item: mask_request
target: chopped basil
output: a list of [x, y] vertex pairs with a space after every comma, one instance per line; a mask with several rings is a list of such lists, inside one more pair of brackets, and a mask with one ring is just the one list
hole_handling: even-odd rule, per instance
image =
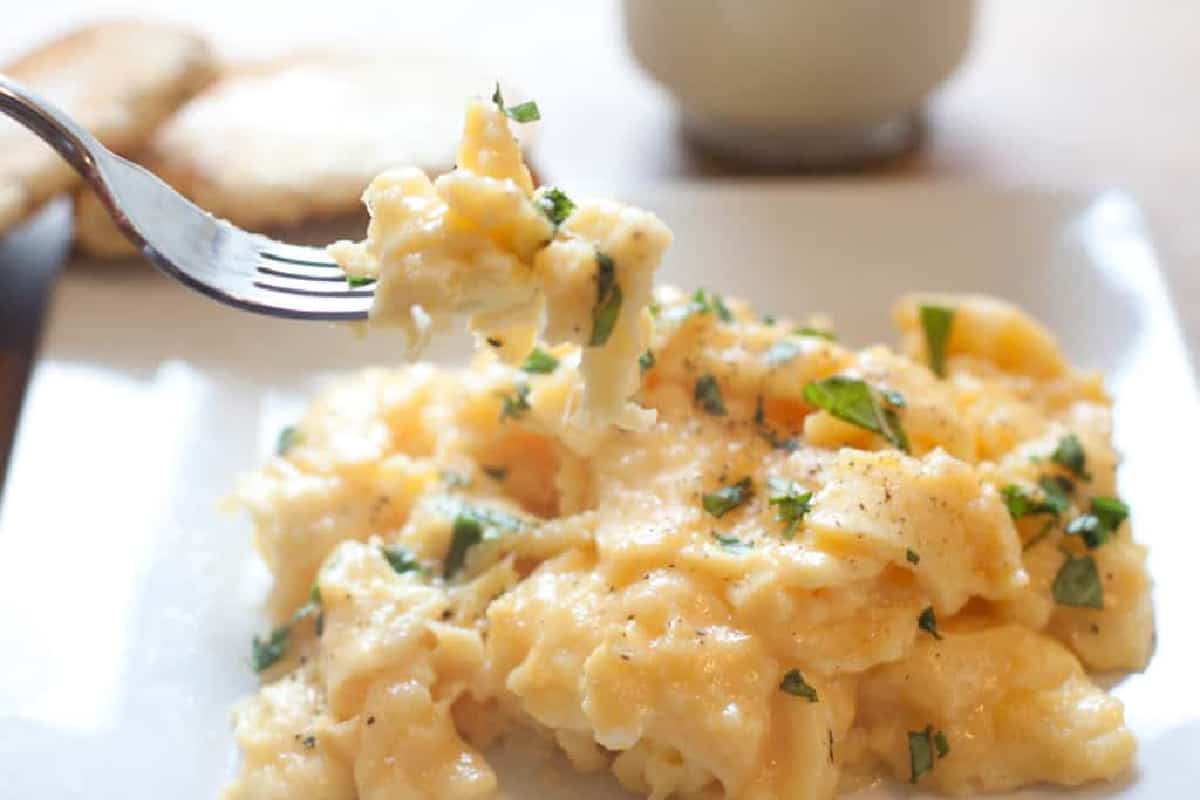
[[744, 477], [735, 483], [724, 486], [712, 493], [706, 493], [702, 495], [702, 505], [704, 510], [715, 517], [719, 518], [748, 501], [753, 493], [751, 477]]
[[934, 609], [930, 606], [925, 608], [920, 614], [918, 620], [918, 628], [932, 635], [935, 639], [940, 641], [942, 637], [938, 631], [937, 626]]
[[575, 203], [561, 190], [556, 187], [543, 187], [539, 192], [535, 201], [539, 208], [556, 227], [562, 224], [576, 208]]
[[694, 388], [694, 402], [708, 413], [715, 416], [723, 416], [727, 413], [716, 378], [710, 374], [706, 374], [697, 379]]
[[480, 467], [486, 475], [497, 481], [504, 481], [508, 472], [508, 468], [505, 466], [490, 466], [484, 465]]
[[1060, 515], [1068, 510], [1070, 505], [1070, 496], [1074, 489], [1073, 484], [1063, 476], [1043, 476], [1038, 479], [1038, 485], [1045, 497], [1046, 504], [1054, 510], [1050, 513]]
[[928, 726], [924, 731], [909, 731], [907, 735], [910, 755], [910, 782], [915, 785], [920, 778], [934, 767], [934, 754], [932, 742], [932, 731]]
[[899, 423], [898, 415], [892, 406], [897, 406], [896, 397], [890, 397], [891, 407], [882, 403], [874, 390], [862, 380], [840, 376], [832, 377], [807, 384], [804, 389], [804, 399], [809, 403], [825, 410], [837, 418], [881, 435], [900, 450], [909, 453], [909, 442]]
[[920, 562], [920, 557], [918, 553], [911, 549], [906, 549], [906, 560], [910, 563], [917, 566]]
[[937, 753], [939, 759], [946, 757], [950, 753], [950, 749], [945, 733], [939, 730], [934, 733], [933, 740]]
[[255, 672], [260, 673], [277, 663], [285, 654], [289, 644], [292, 627], [309, 616], [314, 616], [314, 629], [318, 636], [323, 633], [324, 619], [321, 606], [321, 597], [318, 584], [314, 584], [310, 590], [310, 601], [296, 611], [287, 622], [274, 628], [265, 640], [255, 635], [252, 639], [251, 665]]
[[769, 496], [769, 505], [776, 507], [778, 520], [785, 523], [783, 535], [787, 540], [793, 538], [797, 527], [804, 517], [811, 509], [812, 492], [803, 490], [800, 486], [791, 480], [775, 477], [768, 478]]
[[522, 520], [503, 511], [482, 506], [468, 504], [453, 498], [446, 498], [441, 509], [453, 517], [451, 540], [443, 563], [443, 577], [448, 579], [462, 569], [469, 548], [483, 541], [498, 538], [502, 533], [519, 531], [525, 525]]
[[444, 560], [443, 569], [443, 578], [449, 579], [463, 567], [468, 549], [483, 540], [483, 526], [477, 518], [463, 514], [454, 517], [451, 541]]
[[799, 326], [792, 331], [796, 335], [820, 338], [830, 341], [837, 341], [837, 337], [833, 332], [809, 326]]
[[721, 534], [715, 531], [710, 534], [721, 546], [725, 550], [732, 553], [740, 554], [744, 554], [748, 552], [752, 549], [752, 545], [741, 540], [736, 537]]
[[252, 647], [251, 664], [254, 671], [260, 673], [267, 669], [280, 660], [286, 651], [290, 636], [290, 625], [283, 625], [274, 629], [265, 640], [255, 635], [252, 640]]
[[802, 697], [812, 702], [818, 702], [818, 694], [815, 688], [808, 684], [804, 679], [801, 673], [796, 669], [791, 669], [784, 676], [778, 688], [784, 692], [795, 696]]
[[620, 313], [623, 298], [621, 289], [616, 280], [615, 264], [611, 257], [598, 250], [596, 251], [597, 269], [596, 279], [597, 289], [596, 300], [593, 309], [593, 326], [588, 347], [597, 347], [606, 344], [612, 333]]
[[945, 355], [954, 316], [954, 309], [946, 307], [933, 305], [922, 305], [919, 311], [921, 324], [923, 329], [932, 371], [939, 377], [945, 377]]
[[638, 357], [638, 361], [641, 372], [645, 372], [651, 369], [655, 364], [655, 357], [652, 351], [648, 349]]
[[1094, 549], [1105, 543], [1116, 531], [1128, 516], [1128, 508], [1120, 499], [1109, 497], [1093, 497], [1091, 501], [1091, 513], [1083, 514], [1072, 519], [1065, 529], [1066, 535], [1079, 535], [1088, 548]]
[[1038, 499], [1020, 485], [1009, 484], [1000, 489], [1011, 517], [1015, 520], [1027, 516], [1041, 514], [1050, 514], [1056, 517], [1063, 513], [1069, 508], [1070, 502], [1069, 496], [1073, 489], [1071, 482], [1060, 476], [1042, 476], [1038, 481], [1038, 485], [1042, 492], [1042, 498]]
[[545, 351], [538, 347], [534, 347], [527, 356], [521, 367], [524, 372], [534, 374], [548, 374], [554, 372], [559, 364], [559, 360], [553, 355]]
[[1075, 557], [1067, 554], [1066, 559], [1055, 576], [1052, 585], [1052, 595], [1057, 603], [1064, 606], [1103, 609], [1103, 589], [1094, 559], [1090, 556]]
[[731, 313], [724, 303], [722, 295], [713, 293], [713, 307], [719, 319], [723, 322], [729, 323], [733, 321], [733, 317]]
[[1118, 498], [1098, 496], [1091, 499], [1091, 511], [1100, 519], [1102, 524], [1114, 531], [1126, 520], [1129, 514], [1129, 507]]
[[699, 287], [692, 295], [687, 304], [669, 309], [662, 317], [665, 321], [675, 323], [682, 322], [693, 315], [715, 313], [722, 322], [731, 322], [733, 318], [731, 313], [725, 305], [722, 297]]
[[497, 82], [491, 101], [504, 113], [516, 122], [523, 123], [540, 120], [540, 112], [536, 103], [529, 101], [506, 108], [499, 84]]
[[765, 359], [768, 365], [773, 366], [777, 366], [786, 363], [790, 361], [803, 352], [803, 346], [797, 342], [787, 339], [781, 339], [773, 344], [766, 352]]
[[532, 409], [529, 402], [530, 387], [522, 381], [514, 385], [514, 395], [501, 395], [502, 406], [499, 418], [502, 422], [507, 419], [519, 419]]
[[407, 548], [399, 545], [386, 545], [381, 548], [381, 553], [395, 573], [403, 575], [409, 572], [421, 572], [422, 568], [419, 562]]
[[303, 435], [297, 427], [293, 426], [286, 426], [279, 432], [276, 442], [276, 453], [281, 456], [286, 455], [289, 450], [303, 440]]
[[771, 448], [790, 452], [795, 450], [799, 447], [798, 439], [794, 437], [782, 437], [767, 425], [762, 395], [756, 397], [756, 405], [754, 421], [760, 435], [769, 443]]
[[353, 288], [357, 288], [370, 285], [376, 282], [375, 278], [363, 276], [353, 276], [347, 275], [346, 280], [349, 287]]
[[1068, 434], [1060, 440], [1051, 456], [1051, 460], [1067, 469], [1081, 479], [1087, 481], [1091, 481], [1091, 476], [1087, 471], [1085, 465], [1085, 454], [1079, 439], [1073, 434]]

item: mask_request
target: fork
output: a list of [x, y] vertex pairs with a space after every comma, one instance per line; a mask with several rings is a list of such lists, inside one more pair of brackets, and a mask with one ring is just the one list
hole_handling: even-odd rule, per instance
[[95, 192], [122, 233], [162, 272], [211, 298], [240, 309], [277, 317], [308, 320], [351, 320], [367, 318], [374, 290], [350, 286], [344, 273], [323, 249], [289, 244], [246, 231], [206, 213], [147, 170], [111, 152], [59, 108], [0, 73], [0, 110], [26, 127], [56, 150]]

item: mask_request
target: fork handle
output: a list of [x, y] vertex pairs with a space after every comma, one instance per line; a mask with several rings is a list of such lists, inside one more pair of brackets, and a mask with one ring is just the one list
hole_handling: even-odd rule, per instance
[[102, 181], [90, 150], [103, 147], [95, 138], [66, 114], [51, 103], [0, 72], [0, 111], [23, 125], [52, 147], [90, 184], [95, 185]]

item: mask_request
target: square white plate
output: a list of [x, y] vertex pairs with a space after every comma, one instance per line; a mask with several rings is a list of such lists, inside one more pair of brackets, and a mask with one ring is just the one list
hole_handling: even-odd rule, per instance
[[[243, 520], [223, 517], [215, 508], [238, 473], [255, 465], [323, 373], [401, 361], [404, 346], [396, 337], [371, 334], [366, 340], [321, 325], [272, 321], [225, 309], [139, 269], [98, 268], [70, 271], [57, 292], [40, 365], [33, 381], [0, 514], [0, 797], [17, 800], [114, 797], [136, 800], [212, 799], [235, 763], [227, 707], [255, 686], [246, 655], [266, 585]], [[951, 186], [872, 186], [798, 187], [775, 185], [636, 188], [620, 195], [659, 212], [678, 235], [662, 278], [686, 287], [702, 285], [753, 300], [763, 311], [831, 312], [843, 337], [856, 344], [893, 339], [887, 317], [892, 297], [912, 288], [988, 292], [1018, 302], [1054, 328], [1073, 362], [1103, 370], [1116, 397], [1121, 495], [1132, 504], [1136, 536], [1151, 546], [1159, 647], [1147, 673], [1122, 680], [1116, 688], [1141, 743], [1137, 774], [1116, 788], [1088, 789], [1071, 796], [1188, 797], [1200, 788], [1200, 703], [1195, 574], [1200, 558], [1193, 503], [1198, 495], [1186, 455], [1200, 444], [1200, 404], [1176, 319], [1137, 210], [1123, 195], [1082, 197]], [[613, 797], [612, 783], [560, 784], [563, 798]], [[535, 770], [513, 787], [546, 777]], [[1060, 796], [1036, 789], [1022, 797]], [[464, 338], [441, 349], [461, 352]]]

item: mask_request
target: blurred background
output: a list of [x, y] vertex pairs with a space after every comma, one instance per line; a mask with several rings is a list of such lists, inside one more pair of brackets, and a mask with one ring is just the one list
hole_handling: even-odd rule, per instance
[[[960, 68], [924, 103], [925, 139], [904, 156], [868, 168], [870, 179], [956, 178], [1083, 188], [1119, 186], [1131, 190], [1147, 210], [1181, 303], [1200, 300], [1200, 231], [1194, 221], [1200, 195], [1200, 103], [1195, 102], [1194, 77], [1200, 68], [1194, 33], [1200, 26], [1200, 4], [1111, 1], [1083, 5], [1065, 0], [987, 0], [979, 2], [970, 45]], [[0, 37], [0, 65], [82, 23], [122, 17], [145, 17], [184, 23], [205, 35], [223, 60], [261, 59], [307, 47], [345, 46], [367, 54], [395, 54], [417, 45], [466, 53], [479, 62], [496, 64], [538, 102], [551, 124], [541, 126], [533, 159], [548, 180], [595, 189], [632, 179], [721, 178], [747, 173], [747, 166], [694, 148], [680, 135], [679, 108], [668, 89], [638, 67], [624, 29], [621, 3], [611, 0], [559, 3], [533, 1], [416, 3], [342, 0], [335, 4], [221, 0], [200, 3], [153, 0], [45, 0], [18, 4], [20, 13], [7, 13]], [[693, 53], [698, 63], [715, 59], [714, 41], [754, 51], [746, 21], [773, 3], [698, 2], [712, 10], [712, 25], [726, 33]], [[670, 46], [654, 38], [673, 28], [679, 37], [701, 37], [684, 15], [643, 33], [643, 50], [660, 54]], [[879, 23], [865, 46], [887, 50], [896, 25]], [[394, 76], [398, 86], [424, 80], [419, 66]], [[1200, 317], [1188, 320], [1192, 350], [1200, 339]], [[926, 47], [937, 49], [943, 31], [930, 30]], [[667, 2], [659, 16], [679, 14], [680, 4]], [[971, 3], [933, 3], [968, 8]], [[822, 75], [837, 82], [836, 70]], [[306, 111], [319, 117], [319, 104]], [[906, 11], [925, 4], [904, 3]]]
[[[277, 63], [331, 50], [390, 64], [363, 78], [361, 99], [338, 99], [338, 88], [295, 81], [274, 105], [234, 104], [235, 114], [257, 118], [258, 142], [302, 130], [319, 141], [322, 130], [371, 127], [396, 100], [408, 116], [378, 124], [377, 141], [346, 142], [333, 133], [326, 150], [373, 152], [356, 170], [369, 175], [379, 162], [407, 155], [433, 170], [446, 166], [444, 119], [456, 120], [462, 88], [500, 77], [518, 99], [536, 98], [545, 120], [528, 143], [532, 162], [544, 180], [586, 192], [659, 180], [913, 181], [960, 180], [1087, 190], [1117, 187], [1129, 190], [1146, 210], [1178, 303], [1186, 313], [1200, 298], [1200, 227], [1194, 222], [1200, 202], [1200, 111], [1193, 85], [1200, 63], [1193, 33], [1200, 28], [1200, 4], [1113, 0], [1084, 6], [1064, 0], [928, 0], [899, 4], [869, 0], [833, 4], [702, 0], [589, 0], [567, 4], [526, 0], [430, 3], [341, 0], [337, 3], [129, 0], [39, 0], [7, 15], [0, 39], [1, 71], [25, 54], [84, 24], [119, 19], [148, 19], [176, 23], [202, 36], [214, 52], [218, 79], [242, 72], [247, 63]], [[175, 136], [175, 155], [146, 156], [155, 170], [194, 175], [200, 155], [180, 165], [179, 149], [214, 158], [237, 149], [239, 136], [202, 127]], [[325, 207], [240, 216], [213, 198], [217, 212], [251, 228], [341, 211], [362, 181], [357, 172]], [[1193, 354], [1200, 342], [1200, 314], [1184, 314]], [[378, 152], [379, 141], [397, 142], [394, 151]], [[182, 185], [173, 181], [203, 203], [202, 190]], [[91, 249], [104, 251], [103, 230]]]

